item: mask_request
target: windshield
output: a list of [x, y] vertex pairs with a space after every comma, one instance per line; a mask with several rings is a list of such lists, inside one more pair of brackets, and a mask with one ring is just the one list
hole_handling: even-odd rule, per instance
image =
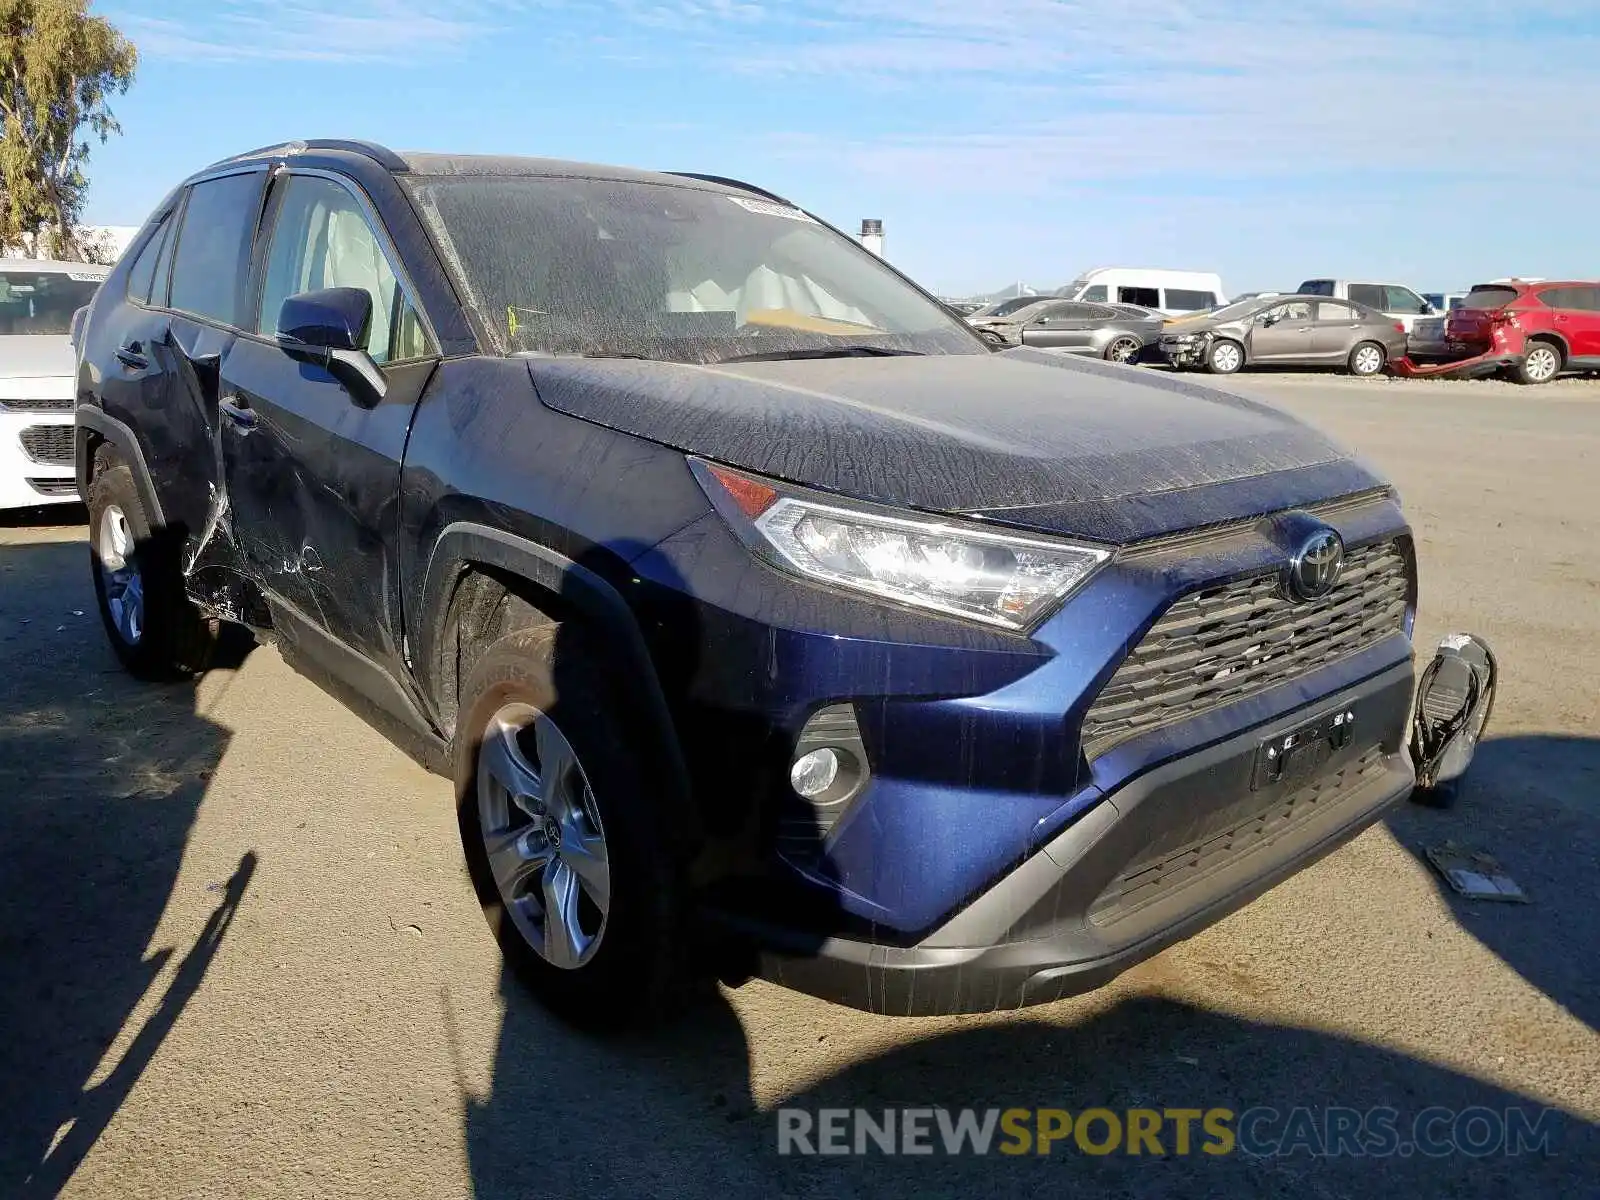
[[1222, 307], [1210, 310], [1202, 314], [1198, 313], [1193, 315], [1198, 316], [1203, 315], [1208, 318], [1220, 322], [1226, 322], [1244, 319], [1255, 312], [1271, 306], [1267, 301], [1278, 299], [1274, 297], [1262, 298], [1256, 297], [1238, 301]]
[[686, 185], [564, 177], [490, 176], [427, 178], [409, 182], [421, 210], [501, 352], [640, 357], [703, 363], [753, 356], [866, 352], [934, 354], [989, 352], [972, 331], [946, 308], [916, 292], [860, 246], [784, 203]]
[[0, 271], [0, 335], [64, 335], [69, 333], [73, 315], [77, 309], [90, 303], [101, 281], [99, 277], [65, 272], [36, 272]]

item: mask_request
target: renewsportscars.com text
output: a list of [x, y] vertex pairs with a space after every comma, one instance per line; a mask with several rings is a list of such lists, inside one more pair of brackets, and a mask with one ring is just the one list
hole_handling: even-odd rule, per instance
[[1556, 1153], [1557, 1110], [1430, 1107], [1408, 1116], [1393, 1108], [1329, 1108], [1133, 1108], [1120, 1110], [1098, 1107], [1074, 1112], [1060, 1108], [958, 1109], [941, 1108], [777, 1110], [777, 1148], [779, 1155], [1047, 1155], [1058, 1152], [1094, 1155], [1199, 1156], [1442, 1157], [1457, 1154], [1476, 1158]]

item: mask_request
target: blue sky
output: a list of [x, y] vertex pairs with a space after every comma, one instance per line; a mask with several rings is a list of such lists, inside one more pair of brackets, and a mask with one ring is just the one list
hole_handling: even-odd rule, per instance
[[115, 0], [94, 6], [134, 37], [143, 55], [138, 81], [114, 106], [125, 134], [93, 152], [88, 221], [135, 225], [170, 186], [201, 165], [257, 145], [308, 135], [367, 137], [401, 148], [520, 153], [735, 175], [772, 188], [848, 230], [868, 215], [885, 220], [889, 257], [934, 290], [958, 295], [1020, 280], [1055, 286], [1094, 264], [1218, 269], [1229, 291], [1289, 287], [1311, 275], [1368, 276], [1444, 290], [1502, 274], [1597, 277], [1600, 261], [1593, 216], [1600, 172], [1600, 5], [1593, 0], [1308, 0], [537, 0]]

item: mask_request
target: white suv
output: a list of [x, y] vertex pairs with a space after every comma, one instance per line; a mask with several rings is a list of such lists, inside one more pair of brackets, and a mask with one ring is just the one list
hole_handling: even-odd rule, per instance
[[69, 337], [74, 311], [89, 304], [110, 268], [87, 264], [21, 259], [0, 259], [0, 510], [78, 500], [74, 460], [75, 356]]
[[1327, 279], [1313, 279], [1302, 282], [1296, 294], [1323, 296], [1351, 301], [1375, 310], [1401, 323], [1409, 335], [1419, 317], [1436, 316], [1436, 308], [1414, 290], [1399, 284], [1361, 282]]

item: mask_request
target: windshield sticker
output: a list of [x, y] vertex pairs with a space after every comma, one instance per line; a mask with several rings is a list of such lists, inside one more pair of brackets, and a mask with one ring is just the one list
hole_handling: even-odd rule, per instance
[[102, 274], [96, 274], [72, 272], [68, 272], [68, 278], [75, 281], [102, 282], [104, 278]]
[[800, 209], [779, 203], [739, 196], [729, 196], [731, 201], [751, 212], [810, 223], [816, 223], [814, 219]]

